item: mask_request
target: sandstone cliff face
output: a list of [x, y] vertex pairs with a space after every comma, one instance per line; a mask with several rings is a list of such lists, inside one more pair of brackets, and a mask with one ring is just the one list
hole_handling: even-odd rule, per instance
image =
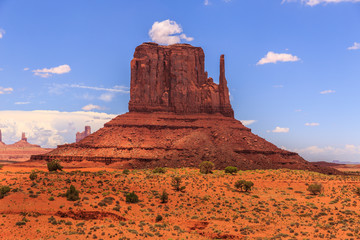
[[131, 83], [129, 109], [130, 112], [154, 112], [158, 111], [184, 114], [193, 113], [220, 113], [228, 117], [234, 117], [234, 113], [230, 104], [227, 82], [225, 78], [224, 55], [221, 56], [220, 65], [220, 77], [219, 85], [213, 82], [212, 78], [208, 78], [207, 73], [204, 69], [204, 52], [200, 47], [196, 47], [186, 44], [178, 44], [167, 46], [163, 46], [153, 43], [144, 43], [136, 48], [131, 64]]

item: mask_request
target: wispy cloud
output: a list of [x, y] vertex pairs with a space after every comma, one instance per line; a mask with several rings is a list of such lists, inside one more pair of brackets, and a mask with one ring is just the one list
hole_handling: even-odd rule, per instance
[[22, 70], [27, 71], [30, 69], [28, 68], [27, 67]]
[[101, 94], [99, 98], [101, 100], [107, 102], [111, 102], [115, 95], [113, 94], [115, 93], [103, 93], [105, 94]]
[[305, 123], [305, 126], [311, 126], [311, 127], [315, 126], [319, 126], [321, 124], [314, 122], [312, 123]]
[[174, 21], [168, 19], [161, 22], [154, 22], [151, 29], [149, 31], [149, 35], [152, 40], [153, 41], [159, 44], [168, 45], [178, 43], [182, 40], [188, 41], [192, 41], [193, 39], [192, 37], [188, 37], [183, 32], [182, 34], [183, 30], [180, 25], [179, 25]]
[[103, 110], [103, 108], [97, 105], [89, 104], [87, 105], [83, 107], [82, 106], [82, 110], [86, 111], [99, 110]]
[[346, 48], [349, 50], [359, 50], [360, 48], [360, 43], [356, 42], [354, 42], [353, 46]]
[[5, 143], [10, 144], [19, 140], [22, 132], [25, 132], [29, 142], [33, 144], [38, 144], [44, 147], [55, 147], [61, 144], [75, 142], [75, 134], [79, 131], [83, 131], [85, 125], [91, 126], [92, 132], [96, 131], [117, 115], [103, 113], [79, 111], [79, 112], [40, 111], [38, 111], [0, 111], [0, 128], [2, 132], [3, 138], [2, 138]]
[[64, 89], [69, 88], [74, 88], [87, 89], [97, 91], [103, 91], [115, 93], [120, 93], [127, 94], [130, 92], [128, 87], [122, 86], [117, 86], [117, 85], [111, 88], [98, 87], [81, 85], [79, 84], [52, 84], [49, 88], [49, 93], [58, 95], [63, 93]]
[[16, 102], [13, 104], [19, 105], [23, 105], [30, 104], [30, 102]]
[[13, 88], [10, 87], [6, 88], [0, 86], [0, 94], [9, 94], [13, 92]]
[[334, 90], [323, 90], [325, 91], [321, 91], [320, 94], [329, 94], [337, 92]]
[[77, 88], [88, 89], [100, 91], [116, 92], [121, 93], [129, 93], [128, 87], [122, 86], [114, 86], [113, 88], [109, 88], [97, 87], [87, 86], [75, 84], [70, 84], [72, 85], [68, 85], [68, 87], [73, 88]]
[[6, 32], [5, 31], [5, 30], [0, 28], [0, 38], [1, 40]]
[[[360, 0], [298, 0], [300, 1], [304, 4], [308, 5], [309, 6], [315, 6], [321, 4], [338, 3], [346, 3], [344, 2], [351, 3], [355, 3], [360, 2]], [[297, 0], [283, 0], [282, 3], [291, 2], [296, 2]]]
[[295, 62], [301, 60], [298, 57], [290, 54], [284, 53], [275, 53], [271, 51], [269, 51], [266, 56], [259, 60], [256, 65], [261, 65], [270, 63], [285, 62]]
[[256, 120], [240, 120], [243, 125], [246, 126], [250, 125], [258, 121]]
[[54, 74], [62, 74], [67, 73], [71, 71], [71, 69], [69, 65], [65, 64], [66, 65], [61, 65], [57, 67], [50, 68], [46, 68], [33, 70], [35, 76], [36, 75], [45, 78], [52, 76]]
[[204, 0], [204, 5], [207, 6], [210, 4], [209, 0]]
[[298, 153], [306, 159], [308, 160], [317, 161], [332, 161], [337, 160], [344, 161], [348, 162], [349, 161], [359, 162], [360, 156], [360, 145], [346, 144], [348, 145], [338, 147], [332, 146], [326, 146], [322, 147], [318, 146], [315, 145], [304, 148], [286, 149]]
[[285, 128], [279, 127], [277, 126], [275, 129], [271, 130], [271, 132], [276, 133], [288, 133], [289, 132], [289, 128]]

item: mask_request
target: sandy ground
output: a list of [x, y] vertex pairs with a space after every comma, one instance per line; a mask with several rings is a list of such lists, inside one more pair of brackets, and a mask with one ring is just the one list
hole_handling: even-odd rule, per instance
[[[0, 171], [1, 186], [10, 186], [11, 190], [0, 202], [0, 239], [359, 239], [360, 222], [359, 217], [360, 212], [358, 204], [360, 197], [354, 193], [355, 188], [360, 185], [360, 176], [329, 176], [311, 172], [292, 170], [265, 170], [241, 171], [234, 175], [227, 174], [219, 170], [207, 175], [201, 174], [198, 169], [167, 169], [166, 173], [153, 173], [151, 169], [145, 170], [130, 170], [130, 174], [124, 174], [122, 170], [106, 168], [95, 168], [67, 169], [61, 172], [49, 173], [44, 164], [39, 162], [37, 166], [28, 167], [16, 165], [4, 166]], [[248, 193], [237, 191], [234, 186], [235, 182], [241, 179], [254, 182], [254, 188]], [[72, 184], [80, 191], [80, 201], [68, 201], [63, 195]], [[325, 189], [322, 194], [314, 196], [307, 191], [307, 185], [316, 182], [321, 183]], [[176, 191], [171, 185], [173, 176], [180, 176], [182, 180], [181, 186], [185, 186], [184, 191]], [[125, 194], [133, 191], [138, 195], [140, 201], [136, 203], [126, 203]], [[161, 203], [159, 196], [165, 190], [169, 195], [168, 203]], [[37, 178], [31, 181], [29, 176], [32, 170], [37, 171]], [[162, 220], [155, 220], [161, 214]]]

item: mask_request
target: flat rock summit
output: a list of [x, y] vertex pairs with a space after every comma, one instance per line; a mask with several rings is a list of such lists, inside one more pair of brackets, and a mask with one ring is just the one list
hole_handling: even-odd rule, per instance
[[229, 92], [225, 75], [225, 64], [224, 55], [220, 56], [220, 69], [219, 84], [214, 83], [205, 70], [204, 65], [205, 56], [202, 48], [192, 46], [188, 44], [176, 44], [168, 46], [162, 46], [155, 43], [143, 43], [135, 49], [134, 57], [131, 62], [131, 84], [130, 91], [129, 112], [118, 116], [107, 123], [99, 130], [76, 143], [61, 145], [56, 149], [46, 154], [32, 156], [30, 160], [47, 160], [57, 159], [67, 162], [78, 162], [87, 161], [109, 164], [122, 168], [184, 167], [196, 167], [203, 161], [213, 161], [216, 169], [222, 169], [228, 166], [235, 166], [242, 170], [253, 169], [274, 169], [283, 168], [309, 170], [329, 174], [340, 173], [334, 169], [313, 164], [303, 159], [296, 153], [282, 150], [264, 139], [254, 134], [238, 120], [234, 119], [234, 112], [229, 101]]

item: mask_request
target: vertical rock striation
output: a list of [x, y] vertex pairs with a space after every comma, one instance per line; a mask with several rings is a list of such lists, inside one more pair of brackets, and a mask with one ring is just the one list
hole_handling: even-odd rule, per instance
[[130, 112], [172, 112], [180, 114], [207, 113], [211, 114], [218, 113], [228, 117], [234, 117], [234, 113], [230, 104], [229, 95], [226, 78], [225, 79], [224, 55], [221, 56], [220, 63], [220, 80], [219, 85], [213, 82], [213, 78], [208, 78], [207, 73], [204, 69], [204, 62], [205, 56], [203, 51], [200, 47], [196, 47], [186, 44], [176, 44], [168, 46], [161, 46], [155, 43], [144, 43], [136, 48], [131, 64], [131, 83], [129, 109]]

